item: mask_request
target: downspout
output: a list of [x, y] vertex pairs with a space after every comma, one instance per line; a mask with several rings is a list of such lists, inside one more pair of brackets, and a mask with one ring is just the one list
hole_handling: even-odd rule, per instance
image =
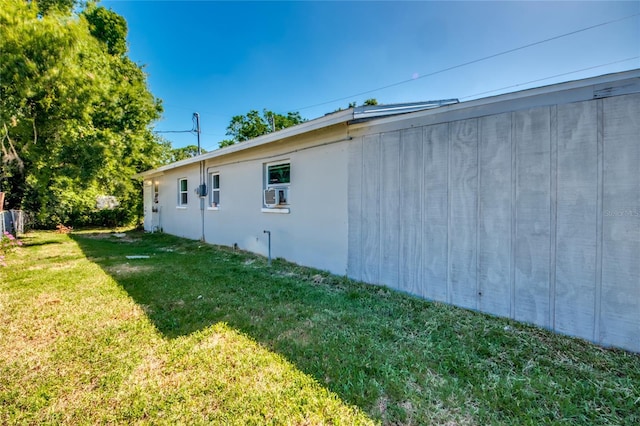
[[[200, 199], [201, 221], [201, 236], [200, 240], [205, 243], [205, 219], [204, 212], [205, 198], [207, 194], [204, 172], [205, 170], [205, 163], [203, 159], [199, 163], [200, 184], [198, 188], [198, 194]], [[196, 130], [198, 151], [197, 152], [198, 156], [202, 155], [201, 154], [201, 149], [200, 134], [201, 134], [199, 113], [195, 112], [193, 115], [196, 123]]]
[[204, 182], [204, 161], [200, 161], [201, 179], [201, 183], [199, 188], [200, 196], [201, 223], [201, 241], [205, 243], [205, 217], [204, 213], [205, 199], [207, 194], [206, 185]]

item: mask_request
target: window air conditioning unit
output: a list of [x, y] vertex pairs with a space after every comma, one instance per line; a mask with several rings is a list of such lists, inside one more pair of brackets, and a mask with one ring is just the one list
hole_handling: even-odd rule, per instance
[[264, 203], [267, 208], [273, 208], [279, 205], [287, 204], [287, 188], [269, 188], [264, 191]]
[[264, 190], [264, 203], [266, 207], [271, 208], [272, 208], [278, 205], [278, 199], [277, 201], [278, 196], [277, 192], [275, 188], [271, 188]]

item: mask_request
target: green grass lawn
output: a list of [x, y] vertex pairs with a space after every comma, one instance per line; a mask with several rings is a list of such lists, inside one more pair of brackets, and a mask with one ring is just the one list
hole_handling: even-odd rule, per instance
[[[609, 350], [529, 326], [415, 298], [380, 287], [367, 285], [277, 260], [269, 268], [262, 257], [161, 234], [128, 233], [123, 239], [107, 233], [77, 233], [70, 235], [40, 232], [24, 237], [25, 246], [8, 256], [8, 267], [0, 269], [0, 424], [84, 424], [107, 423], [136, 424], [513, 424], [640, 424], [640, 356], [617, 350]], [[148, 255], [149, 259], [126, 259], [126, 255]]]

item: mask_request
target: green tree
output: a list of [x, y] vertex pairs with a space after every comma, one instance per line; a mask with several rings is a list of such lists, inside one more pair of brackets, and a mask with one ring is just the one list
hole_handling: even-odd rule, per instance
[[[170, 154], [169, 163], [178, 161], [194, 157], [198, 155], [198, 149], [197, 145], [188, 145], [184, 147], [175, 148], [171, 149]], [[207, 151], [201, 148], [200, 150], [204, 155]]]
[[305, 121], [301, 116], [299, 112], [288, 112], [286, 116], [284, 115], [274, 113], [265, 109], [263, 112], [263, 117], [269, 127], [270, 131], [276, 131], [299, 124]]
[[262, 115], [256, 110], [249, 111], [246, 115], [237, 115], [232, 118], [227, 128], [226, 134], [232, 139], [225, 139], [219, 143], [219, 147], [223, 147], [232, 145], [238, 142], [243, 142], [271, 132], [276, 131], [299, 124], [305, 121], [301, 116], [299, 112], [290, 112], [286, 115], [278, 114], [264, 108]]
[[[155, 138], [149, 127], [161, 114], [161, 103], [149, 92], [143, 70], [126, 56], [126, 24], [112, 12], [90, 4], [86, 10], [72, 14], [71, 10], [55, 6], [65, 1], [33, 2], [6, 0], [0, 10], [0, 146], [2, 157], [0, 164], [0, 187], [8, 193], [7, 200], [11, 208], [21, 208], [36, 213], [37, 225], [50, 226], [59, 223], [81, 224], [98, 223], [108, 214], [121, 222], [132, 221], [141, 211], [140, 185], [130, 178], [135, 173], [155, 166], [167, 148]], [[106, 204], [115, 207], [107, 212], [98, 206], [97, 200], [106, 196], [115, 196], [118, 202]], [[45, 3], [50, 5], [42, 12]]]
[[228, 125], [226, 134], [231, 137], [236, 142], [243, 142], [267, 133], [271, 130], [265, 119], [261, 116], [259, 112], [255, 110], [251, 110], [245, 115], [239, 115], [233, 116], [229, 125]]
[[[368, 98], [370, 99], [366, 99], [363, 103], [362, 106], [372, 106], [379, 105], [377, 99], [373, 98]], [[349, 103], [346, 109], [353, 108], [357, 107], [357, 102], [354, 101]], [[339, 108], [336, 110], [332, 112], [335, 112], [343, 111], [343, 108]]]
[[35, 2], [37, 6], [38, 12], [40, 16], [43, 16], [50, 13], [55, 12], [66, 14], [69, 14], [77, 2], [74, 0], [36, 0]]
[[128, 31], [126, 21], [123, 17], [110, 10], [108, 10], [103, 7], [92, 7], [83, 13], [89, 24], [89, 29], [91, 34], [97, 39], [104, 43], [107, 47], [108, 52], [113, 55], [123, 55], [127, 52], [126, 37]]

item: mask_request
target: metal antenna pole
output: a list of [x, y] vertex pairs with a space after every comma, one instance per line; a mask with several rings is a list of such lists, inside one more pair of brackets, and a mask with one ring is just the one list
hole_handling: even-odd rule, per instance
[[196, 131], [197, 137], [198, 155], [202, 154], [201, 153], [201, 149], [200, 136], [201, 131], [200, 126], [200, 120], [199, 113], [195, 112], [193, 115], [196, 121]]

